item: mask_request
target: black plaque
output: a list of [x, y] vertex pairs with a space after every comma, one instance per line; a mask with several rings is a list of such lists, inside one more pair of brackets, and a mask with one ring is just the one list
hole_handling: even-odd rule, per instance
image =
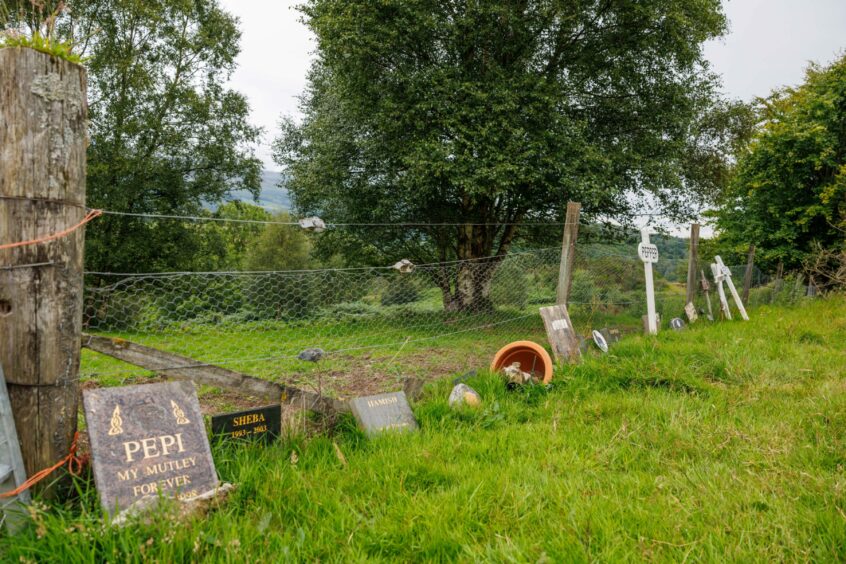
[[281, 435], [281, 405], [277, 404], [238, 412], [211, 416], [211, 428], [213, 437], [231, 440], [260, 439], [270, 443]]
[[90, 441], [94, 475], [102, 504], [107, 511], [123, 510], [144, 498], [162, 495], [180, 498], [188, 498], [216, 488], [218, 480], [193, 382], [181, 381], [111, 388], [84, 390], [83, 400]]
[[418, 425], [409, 405], [404, 391], [389, 393], [352, 399], [349, 403], [353, 414], [362, 428], [369, 436], [384, 431], [392, 430], [399, 431], [412, 431], [418, 429]]

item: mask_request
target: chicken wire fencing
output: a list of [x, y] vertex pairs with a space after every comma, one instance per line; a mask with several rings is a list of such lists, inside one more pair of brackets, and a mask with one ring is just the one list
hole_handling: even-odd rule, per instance
[[[318, 348], [325, 352], [319, 366], [339, 373], [395, 370], [398, 353], [413, 354], [415, 368], [429, 373], [436, 366], [448, 371], [483, 367], [497, 349], [515, 339], [546, 340], [538, 308], [556, 303], [561, 248], [514, 251], [502, 260], [487, 259], [418, 265], [406, 274], [389, 267], [260, 272], [193, 272], [136, 274], [86, 273], [83, 330], [89, 334], [116, 337], [206, 363], [272, 379], [294, 381], [311, 367], [297, 356], [305, 349]], [[568, 305], [575, 327], [587, 338], [592, 329], [611, 326], [639, 332], [646, 305], [643, 263], [637, 258], [636, 246], [588, 244], [577, 247]], [[655, 264], [656, 307], [664, 322], [683, 313], [688, 259], [670, 257]], [[145, 370], [87, 352], [82, 361], [82, 378], [146, 372]], [[756, 271], [756, 286], [766, 286], [768, 278]], [[731, 267], [737, 281], [742, 280], [744, 267]], [[718, 313], [719, 303], [712, 296], [714, 312]], [[706, 307], [699, 297], [697, 307]]]

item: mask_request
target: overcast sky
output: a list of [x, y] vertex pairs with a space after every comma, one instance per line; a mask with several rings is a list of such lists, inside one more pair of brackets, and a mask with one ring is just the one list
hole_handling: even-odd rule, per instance
[[[730, 21], [730, 30], [727, 36], [706, 46], [706, 53], [716, 71], [722, 75], [725, 93], [745, 100], [768, 94], [773, 88], [801, 83], [806, 65], [811, 61], [826, 63], [831, 61], [846, 48], [846, 0], [728, 0], [723, 2]], [[251, 105], [253, 122], [265, 128], [265, 139], [258, 152], [268, 169], [278, 169], [270, 157], [270, 143], [277, 132], [278, 119], [282, 115], [297, 115], [297, 97], [305, 87], [306, 75], [315, 45], [311, 34], [300, 21], [300, 14], [292, 7], [299, 2], [260, 0], [222, 0], [222, 5], [241, 19], [242, 41], [237, 70], [232, 77], [231, 86], [247, 96]]]

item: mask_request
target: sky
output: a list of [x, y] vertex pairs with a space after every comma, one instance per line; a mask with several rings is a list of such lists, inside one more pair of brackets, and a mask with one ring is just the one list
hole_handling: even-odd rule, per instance
[[[705, 53], [715, 71], [722, 75], [724, 92], [731, 97], [748, 101], [757, 96], [766, 96], [773, 88], [801, 84], [808, 62], [829, 63], [846, 50], [846, 0], [724, 0], [724, 7], [730, 22], [729, 34], [705, 45]], [[239, 0], [222, 0], [222, 5], [239, 18], [242, 37], [238, 68], [231, 78], [230, 86], [246, 95], [251, 105], [253, 123], [265, 129], [264, 141], [256, 152], [270, 171], [279, 169], [271, 160], [270, 144], [278, 132], [278, 119], [284, 115], [299, 116], [297, 97], [305, 90], [307, 73], [315, 46], [314, 38], [301, 21], [301, 16], [293, 7], [301, 1]]]

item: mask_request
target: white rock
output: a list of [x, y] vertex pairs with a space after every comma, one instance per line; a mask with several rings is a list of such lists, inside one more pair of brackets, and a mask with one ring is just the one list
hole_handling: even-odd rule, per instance
[[465, 384], [460, 382], [459, 384], [455, 385], [449, 397], [449, 405], [452, 407], [457, 407], [465, 404], [474, 407], [481, 405], [481, 397], [477, 392]]

